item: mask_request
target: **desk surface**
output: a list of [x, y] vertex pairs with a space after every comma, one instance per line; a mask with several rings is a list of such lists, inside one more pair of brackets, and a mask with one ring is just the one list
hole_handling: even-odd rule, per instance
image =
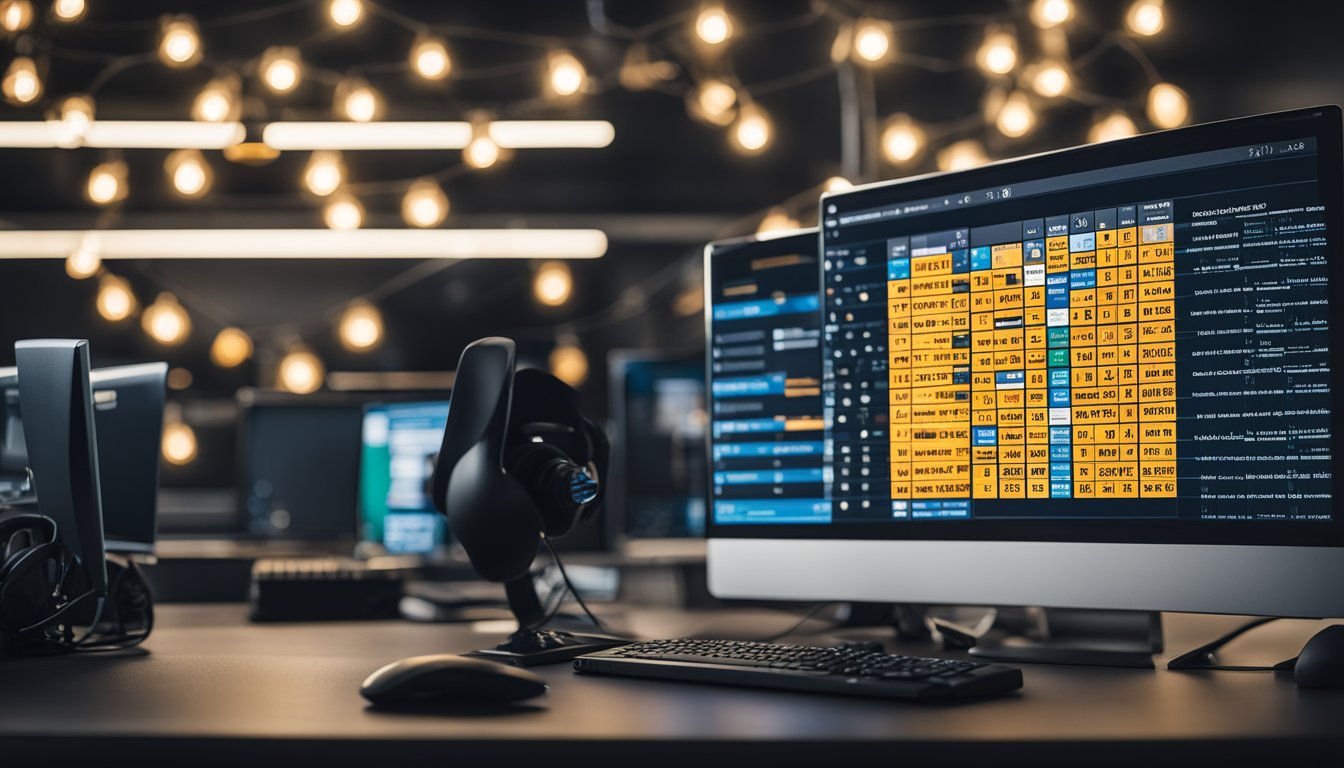
[[[1278, 755], [1344, 757], [1344, 691], [1299, 691], [1288, 677], [1259, 672], [1176, 672], [1025, 666], [1025, 687], [1017, 696], [965, 705], [931, 706], [689, 684], [575, 676], [565, 664], [538, 669], [551, 683], [550, 693], [525, 707], [408, 714], [374, 711], [357, 694], [364, 676], [388, 661], [411, 655], [464, 651], [494, 642], [501, 636], [458, 625], [424, 625], [399, 622], [249, 625], [242, 605], [160, 607], [159, 625], [141, 653], [0, 660], [0, 752], [57, 758], [125, 755], [161, 761], [190, 754], [192, 764], [298, 760], [356, 764], [396, 756], [431, 759], [479, 757], [501, 765], [541, 756], [595, 764], [670, 764], [692, 760], [709, 749], [717, 756], [835, 764], [842, 758], [878, 755], [947, 760], [1026, 757], [1066, 760], [1085, 755], [1089, 763], [1174, 762], [1221, 751], [1239, 759]], [[791, 625], [795, 617], [774, 611], [695, 612], [611, 607], [612, 624], [643, 636], [764, 636]], [[1268, 663], [1292, 655], [1319, 624], [1285, 620], [1263, 627], [1229, 647], [1225, 663]], [[1239, 623], [1237, 617], [1166, 616], [1168, 648], [1182, 651]], [[930, 647], [905, 646], [902, 651], [944, 656]]]

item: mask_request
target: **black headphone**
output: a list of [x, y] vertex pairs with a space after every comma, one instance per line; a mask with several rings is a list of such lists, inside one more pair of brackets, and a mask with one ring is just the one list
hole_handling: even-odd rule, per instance
[[516, 348], [512, 339], [491, 336], [474, 342], [463, 351], [457, 368], [443, 443], [435, 463], [432, 483], [434, 504], [446, 515], [454, 537], [463, 545], [477, 573], [492, 581], [509, 581], [527, 573], [543, 537], [559, 537], [570, 531], [579, 521], [593, 518], [600, 509], [604, 498], [603, 480], [609, 463], [609, 445], [605, 432], [580, 413], [578, 392], [550, 374], [536, 369], [515, 370]]

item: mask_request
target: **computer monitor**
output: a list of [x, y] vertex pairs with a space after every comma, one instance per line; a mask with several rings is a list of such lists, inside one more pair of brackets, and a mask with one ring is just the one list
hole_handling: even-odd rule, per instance
[[609, 354], [612, 461], [605, 510], [614, 541], [631, 555], [703, 551], [707, 479], [706, 442], [705, 362], [703, 354], [680, 355], [644, 350], [616, 350]]
[[435, 509], [429, 486], [436, 456], [441, 446], [449, 409], [449, 401], [370, 404], [363, 416], [359, 477], [359, 506], [362, 541], [377, 543], [389, 553], [431, 556], [441, 553], [446, 541], [445, 518]]
[[[767, 239], [749, 238], [711, 243], [706, 250], [707, 365], [710, 396], [711, 519], [709, 529], [711, 556], [720, 530], [747, 531], [813, 523], [830, 507], [824, 495], [824, 452], [818, 245], [816, 228]], [[718, 566], [723, 565], [723, 549], [719, 547]]]
[[[1344, 321], [1331, 295], [1341, 284], [1341, 111], [1333, 105], [1204, 125], [824, 195], [821, 199], [826, 475], [814, 506], [797, 515], [749, 518], [716, 508], [709, 526], [709, 582], [716, 596], [1180, 611], [1308, 617], [1344, 616], [1344, 514], [1333, 504], [1341, 490], [1332, 466], [1343, 430], [1331, 399], [1343, 361], [1332, 328]], [[730, 446], [716, 414], [714, 451]], [[716, 336], [728, 330], [713, 312], [709, 330]]]
[[152, 555], [156, 536], [157, 500], [159, 484], [160, 450], [165, 400], [166, 362], [96, 369], [91, 372], [101, 485], [104, 541], [107, 552]]

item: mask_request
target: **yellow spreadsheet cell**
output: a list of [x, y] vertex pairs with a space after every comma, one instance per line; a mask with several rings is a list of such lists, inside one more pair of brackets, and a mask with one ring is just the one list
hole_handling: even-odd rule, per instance
[[1072, 390], [1072, 406], [1100, 405], [1118, 404], [1116, 387], [1110, 386], [1100, 386], [1102, 387], [1082, 388]]
[[1137, 404], [1122, 404], [1117, 406], [1119, 413], [1119, 417], [1118, 421], [1122, 423], [1133, 423], [1138, 421], [1138, 408]]
[[1140, 366], [1158, 363], [1167, 363], [1174, 364], [1175, 358], [1175, 342], [1160, 342], [1162, 343], [1144, 344], [1138, 344], [1138, 355]]
[[1046, 293], [1044, 286], [1028, 286], [1023, 289], [1024, 301], [1025, 306], [1030, 307], [1044, 307], [1045, 303]]
[[1137, 498], [1139, 495], [1139, 483], [1136, 481], [1120, 481], [1117, 483], [1118, 495], [1123, 498]]
[[1013, 464], [1020, 464], [1025, 462], [1026, 449], [1022, 446], [1018, 445], [1016, 446], [1003, 446], [999, 448], [999, 455], [998, 460], [1000, 465]]
[[1088, 425], [1080, 425], [1072, 427], [1072, 440], [1073, 444], [1089, 444], [1095, 442], [1095, 427]]
[[[1120, 328], [1114, 324], [1097, 326], [1096, 345], [1102, 348], [1113, 348], [1120, 343]], [[1118, 351], [1115, 351], [1116, 359], [1118, 362]]]
[[1026, 450], [1026, 459], [1029, 464], [1034, 464], [1043, 463], [1048, 465], [1049, 459], [1049, 445], [1030, 445]]
[[910, 311], [910, 301], [903, 299], [899, 299], [888, 302], [888, 320], [908, 322]]
[[1089, 424], [1114, 423], [1119, 421], [1119, 411], [1117, 405], [1097, 405], [1093, 406], [1073, 406], [1072, 411], [1072, 424]]
[[1070, 347], [1094, 347], [1097, 343], [1098, 334], [1096, 325], [1086, 324], [1078, 324], [1070, 326]]
[[969, 387], [964, 384], [959, 385], [931, 386], [915, 386], [912, 390], [912, 401], [914, 405], [952, 404], [969, 402]]
[[1010, 426], [1005, 426], [998, 431], [998, 438], [1000, 446], [1009, 445], [1019, 445], [1024, 444], [1025, 438], [1025, 431], [1021, 425], [1012, 425]]
[[963, 498], [970, 494], [970, 481], [921, 481], [917, 480], [912, 483], [912, 498], [919, 499]]
[[891, 463], [891, 477], [893, 481], [907, 483], [912, 479], [911, 466], [908, 461], [897, 461]]
[[1167, 280], [1147, 283], [1138, 286], [1140, 301], [1169, 301], [1175, 299], [1174, 286], [1174, 281]]
[[1095, 387], [1097, 384], [1097, 378], [1096, 369], [1093, 367], [1086, 368], [1072, 367], [1070, 370], [1070, 381], [1071, 387], [1075, 389]]
[[[1026, 411], [1026, 418], [1025, 422], [1028, 428], [1043, 425], [1048, 425], [1048, 407], [1029, 407], [1034, 404], [1028, 401], [1028, 408]], [[1040, 391], [1040, 406], [1046, 406], [1046, 401], [1044, 391]]]
[[891, 495], [893, 499], [909, 499], [911, 495], [911, 484], [908, 482], [891, 482]]
[[[1136, 403], [1138, 400], [1138, 395], [1139, 387], [1133, 384], [1121, 384], [1117, 389], [1117, 401], [1122, 404], [1131, 403]], [[1133, 367], [1121, 367], [1120, 374], [1122, 378], [1126, 375], [1126, 371], [1132, 371]]]
[[1140, 302], [1138, 305], [1140, 322], [1149, 322], [1173, 319], [1175, 315], [1174, 306], [1174, 301], [1159, 301], [1157, 302]]
[[997, 498], [998, 485], [996, 477], [990, 479], [978, 480], [973, 483], [973, 498], [980, 499], [990, 499]]
[[1144, 344], [1157, 343], [1169, 343], [1174, 342], [1174, 320], [1140, 323], [1139, 328], [1139, 341]]
[[899, 389], [893, 389], [888, 392], [889, 405], [898, 405], [909, 406], [911, 399], [911, 390], [907, 387]]
[[1069, 262], [1071, 270], [1088, 269], [1097, 267], [1097, 259], [1095, 251], [1078, 251], [1076, 252], [1071, 252]]
[[[1098, 247], [1097, 254], [1097, 266], [1098, 270], [1097, 277], [1098, 285], [1110, 283], [1103, 283], [1103, 277], [1101, 273], [1104, 271], [1110, 272], [1118, 263], [1118, 255], [1115, 248], [1104, 248]], [[1112, 272], [1110, 279], [1113, 283], [1114, 277]]]
[[1020, 478], [1005, 479], [1001, 478], [999, 482], [999, 498], [1025, 498], [1025, 480]]
[[1045, 368], [1048, 360], [1048, 351], [1044, 349], [1028, 349], [1025, 353], [1025, 364], [1027, 368]]
[[1118, 362], [1122, 365], [1135, 365], [1138, 361], [1138, 345], [1131, 343], [1124, 343], [1132, 340], [1134, 325], [1126, 326], [1118, 326], [1122, 343], [1118, 346]]
[[1140, 443], [1174, 443], [1176, 439], [1176, 427], [1174, 422], [1159, 422], [1155, 423], [1144, 423], [1140, 425]]
[[1159, 403], [1140, 403], [1139, 408], [1139, 418], [1141, 422], [1172, 421], [1176, 420], [1176, 406], [1174, 402], [1161, 402]]
[[1118, 244], [1117, 235], [1117, 231], [1113, 229], [1104, 229], [1096, 232], [1095, 240], [1097, 249], [1105, 249], [1115, 248]]
[[954, 337], [966, 335], [963, 332], [938, 332], [934, 333], [915, 334], [911, 337], [913, 349], [952, 349], [958, 347], [954, 343]]
[[990, 270], [991, 282], [992, 289], [996, 291], [1022, 287], [1023, 276], [1021, 268], [1004, 268]]
[[1119, 314], [1118, 307], [1114, 305], [1102, 305], [1097, 307], [1096, 321], [1098, 325], [1104, 325], [1117, 323], [1119, 319]]
[[1070, 293], [1070, 307], [1091, 307], [1096, 304], [1097, 292], [1095, 288], [1072, 290]]
[[1046, 238], [1047, 272], [1053, 272], [1064, 271], [1068, 270], [1069, 240], [1068, 236]]
[[1018, 350], [1023, 348], [1024, 332], [1022, 328], [998, 330], [993, 332], [994, 348], [997, 350]]
[[1080, 463], [1075, 461], [1073, 465], [1073, 478], [1076, 483], [1087, 482], [1091, 482], [1095, 480], [1094, 469], [1094, 464], [1091, 462], [1084, 462]]
[[994, 327], [994, 314], [990, 311], [972, 314], [971, 327], [972, 333], [980, 333], [992, 331]]
[[991, 265], [993, 269], [1016, 267], [1021, 267], [1023, 262], [1022, 244], [1018, 242], [995, 245], [991, 247]]
[[1043, 367], [1039, 369], [1033, 369], [1029, 368], [1025, 373], [1027, 390], [1045, 389], [1048, 385], [1048, 375], [1046, 371]]
[[971, 357], [969, 349], [955, 349], [951, 350], [917, 350], [909, 353], [910, 365], [916, 368], [934, 365], [955, 365], [964, 366], [970, 364]]
[[1128, 227], [1115, 230], [1117, 234], [1117, 245], [1123, 247], [1137, 245], [1137, 228], [1133, 227]]
[[1145, 462], [1159, 462], [1174, 461], [1176, 458], [1176, 447], [1174, 442], [1172, 443], [1149, 443], [1141, 445], [1139, 449], [1139, 455], [1141, 460]]
[[976, 464], [975, 471], [978, 477], [991, 477], [995, 476], [995, 470], [992, 465], [997, 464], [998, 458], [998, 446], [975, 446], [972, 450], [972, 462]]
[[[1133, 265], [1137, 264], [1137, 246], [1124, 246], [1122, 243], [1122, 247], [1117, 249], [1117, 265], [1122, 266]], [[1124, 273], [1121, 273], [1121, 282], [1125, 282], [1123, 278]], [[1131, 276], [1131, 283], [1133, 279]]]
[[[1098, 287], [1111, 287], [1118, 284], [1118, 269], [1112, 264], [1104, 264], [1097, 270], [1096, 281]], [[1114, 254], [1114, 251], [1107, 251], [1106, 253]]]
[[1082, 326], [1095, 325], [1096, 318], [1095, 307], [1086, 306], [1084, 307], [1071, 307], [1069, 311], [1070, 326]]
[[[1027, 498], [1037, 499], [1044, 498], [1050, 498], [1048, 477], [1044, 479], [1029, 477], [1027, 481]], [[1029, 474], [1034, 469], [1040, 469], [1035, 467], [1029, 467]], [[1048, 465], [1045, 465], [1045, 469], [1048, 473]]]
[[994, 356], [992, 350], [992, 335], [985, 334], [973, 337], [973, 343], [978, 344], [984, 340], [988, 341], [989, 350], [983, 351], [977, 349], [972, 352], [972, 369], [978, 371], [989, 372], [994, 370]]
[[1048, 444], [1049, 438], [1049, 428], [1047, 424], [1046, 426], [1028, 426], [1025, 431], [1025, 439], [1030, 444], [1039, 444], [1044, 445]]
[[888, 289], [887, 296], [888, 300], [903, 299], [908, 299], [910, 295], [910, 285], [908, 279], [895, 280], [888, 281]]
[[[998, 410], [998, 423], [1003, 426], [1013, 426], [1020, 427], [1025, 424], [1025, 415], [1024, 411], [1020, 409], [1014, 410]], [[1002, 437], [1000, 441], [1002, 444]]]
[[1174, 257], [1174, 247], [1172, 243], [1167, 243], [1139, 245], [1139, 260], [1139, 265], [1165, 262], [1170, 263]]
[[1138, 462], [1140, 457], [1139, 446], [1135, 443], [1123, 443], [1118, 446], [1119, 458], [1120, 462]]
[[1075, 443], [1072, 447], [1072, 460], [1075, 462], [1094, 462], [1097, 448], [1091, 444], [1081, 444]]
[[1174, 401], [1176, 398], [1176, 389], [1174, 383], [1163, 383], [1159, 384], [1151, 384], [1138, 387], [1139, 393], [1139, 402], [1148, 403], [1164, 401]]
[[931, 333], [965, 331], [970, 331], [970, 315], [963, 313], [944, 313], [946, 314], [923, 315], [916, 315], [911, 317], [911, 330], [913, 335], [921, 335]]
[[1028, 326], [1023, 331], [1024, 346], [1028, 349], [1042, 349], [1046, 348], [1048, 335], [1045, 327], [1041, 326]]
[[911, 315], [947, 314], [952, 313], [965, 313], [970, 306], [970, 294], [955, 294], [953, 295], [917, 297], [909, 301]]
[[1024, 366], [1025, 357], [1022, 351], [1008, 351], [1004, 352], [995, 352], [993, 356], [995, 370], [1021, 370]]
[[950, 253], [913, 257], [910, 262], [911, 279], [951, 274], [953, 257]]
[[1095, 484], [1095, 498], [1120, 498], [1117, 482], [1112, 480], [1098, 480]]
[[912, 428], [912, 440], [917, 443], [968, 447], [971, 436], [970, 427], [962, 420], [933, 424], [925, 424]]
[[889, 343], [908, 348], [911, 344], [909, 318], [892, 319], [889, 322]]
[[965, 441], [959, 444], [948, 442], [924, 442], [916, 441], [912, 447], [911, 461], [916, 462], [951, 462], [970, 463], [971, 455], [969, 443]]
[[911, 278], [911, 295], [915, 297], [931, 295], [951, 294], [952, 277], [948, 275], [919, 278]]
[[911, 420], [913, 425], [924, 428], [931, 424], [958, 423], [964, 423], [969, 420], [971, 411], [969, 404], [965, 402], [950, 403], [914, 404], [911, 408]]
[[891, 369], [889, 372], [889, 385], [891, 389], [898, 389], [909, 388], [911, 385], [911, 378], [910, 369]]
[[993, 292], [994, 298], [994, 307], [996, 311], [1003, 310], [1015, 310], [1019, 315], [1024, 305], [1023, 291], [1019, 288], [1011, 288], [1003, 290], [997, 290]]
[[890, 354], [890, 362], [889, 367], [893, 370], [910, 368], [912, 365], [912, 356], [910, 352], [905, 350], [897, 351]]
[[1119, 384], [1117, 366], [1097, 366], [1097, 381], [1099, 386], [1106, 387], [1113, 387]]
[[982, 332], [973, 334], [971, 340], [971, 347], [973, 355], [992, 354], [995, 347], [995, 338], [993, 329]]
[[972, 374], [972, 390], [978, 394], [982, 391], [987, 390], [992, 391], [995, 387], [995, 378], [992, 372], [976, 372]]
[[1173, 263], [1169, 262], [1161, 263], [1140, 264], [1138, 272], [1138, 282], [1143, 283], [1159, 281], [1169, 281], [1174, 279], [1175, 273], [1175, 268]]
[[987, 270], [981, 270], [970, 273], [970, 290], [972, 294], [980, 292], [987, 292], [992, 290], [993, 285], [991, 273]]
[[1078, 482], [1074, 482], [1073, 493], [1073, 498], [1091, 498], [1095, 497], [1095, 483], [1090, 481]]
[[1176, 480], [1176, 462], [1142, 462], [1139, 468], [1139, 478], [1144, 481], [1155, 480]]
[[[889, 422], [894, 430], [897, 425], [909, 424], [911, 420], [911, 409], [907, 406], [889, 406]], [[892, 440], [896, 439], [893, 433]]]
[[1177, 496], [1176, 485], [1175, 480], [1165, 481], [1153, 480], [1155, 481], [1140, 481], [1141, 488], [1140, 495], [1146, 498], [1173, 498]]
[[991, 290], [979, 291], [969, 294], [970, 302], [970, 310], [975, 313], [992, 311], [994, 307], [994, 292]]
[[998, 423], [997, 410], [977, 410], [972, 412], [972, 420], [971, 422], [973, 426], [994, 426]]
[[939, 461], [927, 462], [911, 461], [912, 480], [917, 483], [924, 481], [968, 482], [970, 478], [970, 465], [969, 461], [959, 462], [953, 462]]
[[1096, 290], [1096, 303], [1099, 305], [1113, 305], [1118, 303], [1120, 290], [1118, 286], [1111, 285], [1109, 286], [1099, 286]]
[[1015, 389], [1011, 390], [999, 390], [996, 392], [997, 400], [997, 407], [1001, 409], [1020, 409], [1025, 407], [1025, 390], [1021, 389]]
[[[1104, 462], [1115, 462], [1119, 461], [1120, 450], [1118, 445], [1112, 444], [1097, 444], [1092, 446], [1094, 454], [1094, 461], [1099, 463]], [[1098, 471], [1098, 477], [1103, 476]]]
[[1138, 292], [1138, 286], [1133, 284], [1125, 284], [1123, 283], [1117, 286], [1117, 304], [1132, 304], [1137, 302]]
[[1117, 323], [1132, 323], [1138, 319], [1138, 304], [1132, 303], [1120, 303], [1116, 305], [1116, 313], [1115, 317]]
[[1078, 346], [1070, 349], [1070, 363], [1072, 367], [1091, 366], [1096, 366], [1096, 347], [1090, 346]]

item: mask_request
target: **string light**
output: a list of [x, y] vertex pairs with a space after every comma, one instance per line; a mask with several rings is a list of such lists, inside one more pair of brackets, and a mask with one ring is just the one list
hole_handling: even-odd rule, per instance
[[558, 341], [557, 346], [553, 348], [548, 357], [548, 366], [552, 374], [572, 387], [579, 387], [586, 381], [589, 371], [589, 365], [587, 356], [572, 337], [565, 337]]
[[326, 150], [313, 152], [305, 169], [303, 179], [305, 185], [312, 194], [323, 197], [333, 194], [344, 182], [345, 168], [339, 152]]
[[[181, 366], [170, 368], [166, 378], [166, 385], [170, 390], [179, 391], [183, 391], [191, 387], [194, 378], [190, 370]], [[165, 412], [165, 420], [169, 415]]]
[[56, 21], [64, 23], [72, 23], [81, 20], [87, 12], [87, 5], [85, 0], [55, 0], [52, 6], [52, 15]]
[[472, 122], [472, 138], [463, 151], [464, 162], [469, 166], [476, 169], [486, 169], [492, 167], [501, 159], [501, 151], [499, 146], [490, 135], [489, 125], [488, 121], [478, 119]]
[[1120, 110], [1116, 110], [1101, 117], [1089, 130], [1088, 142], [1095, 143], [1130, 137], [1138, 133], [1136, 125], [1126, 113]]
[[558, 97], [572, 96], [582, 90], [586, 81], [586, 71], [582, 63], [574, 55], [567, 51], [562, 50], [553, 52], [548, 57], [548, 68], [547, 83], [552, 94]]
[[1160, 33], [1165, 25], [1164, 5], [1163, 0], [1137, 0], [1129, 7], [1126, 17], [1126, 25], [1132, 33], [1143, 36], [1151, 36]]
[[198, 26], [194, 18], [188, 15], [161, 16], [160, 23], [158, 54], [161, 61], [169, 67], [192, 67], [202, 59], [202, 52]]
[[299, 85], [302, 75], [302, 64], [298, 49], [292, 47], [274, 46], [263, 51], [259, 69], [264, 85], [274, 93], [282, 95], [290, 93]]
[[91, 233], [87, 233], [81, 240], [79, 246], [66, 258], [65, 267], [67, 275], [74, 279], [80, 280], [89, 278], [97, 274], [101, 267], [101, 259], [98, 238]]
[[109, 205], [125, 198], [127, 194], [127, 167], [123, 161], [109, 161], [97, 165], [90, 173], [86, 187], [86, 195], [91, 202], [98, 205]]
[[758, 154], [764, 151], [772, 141], [772, 124], [767, 114], [758, 105], [744, 104], [733, 127], [732, 134], [735, 146], [743, 153], [751, 155]]
[[156, 341], [165, 345], [176, 345], [182, 343], [190, 333], [191, 324], [188, 314], [171, 293], [159, 293], [155, 301], [144, 309], [141, 319], [142, 328]]
[[892, 49], [892, 29], [889, 23], [873, 19], [866, 19], [859, 22], [855, 29], [853, 47], [854, 54], [859, 62], [872, 64], [879, 63], [887, 59]]
[[1035, 65], [1029, 74], [1029, 80], [1032, 90], [1042, 97], [1052, 98], [1064, 95], [1071, 88], [1072, 80], [1069, 71], [1062, 63], [1054, 60], [1045, 60]]
[[693, 114], [708, 122], [717, 125], [728, 125], [734, 117], [733, 109], [738, 100], [737, 91], [730, 85], [722, 80], [712, 79], [701, 82], [694, 93]]
[[450, 74], [452, 67], [452, 61], [445, 42], [441, 38], [426, 36], [416, 37], [410, 52], [410, 65], [417, 75], [427, 80], [442, 80]]
[[126, 319], [135, 311], [137, 303], [128, 283], [123, 279], [105, 272], [100, 279], [98, 293], [96, 299], [96, 309], [103, 318], [111, 322], [118, 322]]
[[382, 316], [378, 309], [368, 302], [355, 301], [342, 314], [339, 324], [339, 334], [341, 342], [345, 348], [353, 352], [364, 352], [376, 347], [381, 341], [384, 333]]
[[12, 35], [25, 30], [31, 25], [33, 17], [33, 7], [30, 0], [1, 0], [0, 5], [0, 29]]
[[1036, 0], [1033, 4], [1030, 14], [1032, 22], [1037, 26], [1043, 29], [1051, 28], [1067, 22], [1073, 16], [1073, 8], [1070, 0]]
[[920, 152], [924, 144], [924, 133], [907, 114], [895, 114], [886, 121], [881, 136], [882, 150], [886, 158], [894, 164], [903, 164], [908, 162]]
[[1036, 115], [1026, 95], [1019, 91], [1009, 95], [998, 112], [995, 122], [997, 129], [1004, 135], [1010, 138], [1017, 138], [1025, 135], [1030, 132], [1036, 123]]
[[355, 197], [345, 194], [332, 196], [325, 205], [323, 211], [324, 224], [330, 229], [344, 231], [359, 229], [363, 224], [365, 212], [361, 203]]
[[572, 292], [573, 283], [570, 269], [564, 262], [554, 261], [549, 261], [542, 264], [534, 276], [533, 285], [534, 296], [538, 302], [546, 306], [560, 306], [567, 302]]
[[329, 19], [336, 27], [347, 29], [359, 24], [362, 20], [364, 15], [364, 8], [361, 0], [330, 0], [327, 7]]
[[91, 127], [94, 119], [95, 107], [93, 99], [85, 94], [72, 94], [59, 101], [56, 112], [63, 134], [60, 143], [66, 147], [76, 147], [80, 145]]
[[210, 356], [213, 363], [217, 366], [223, 368], [233, 368], [240, 365], [252, 356], [254, 349], [253, 341], [247, 333], [237, 327], [226, 327], [217, 334], [211, 345]]
[[654, 59], [647, 44], [637, 42], [629, 46], [623, 59], [618, 78], [621, 85], [630, 91], [645, 91], [653, 88], [660, 83], [675, 79], [680, 72], [680, 68], [675, 62], [664, 59]]
[[298, 394], [309, 394], [318, 390], [322, 385], [325, 378], [325, 367], [321, 360], [312, 350], [302, 345], [294, 345], [283, 357], [278, 367], [277, 386], [283, 390]]
[[214, 78], [207, 83], [193, 101], [192, 114], [193, 119], [206, 122], [223, 122], [236, 120], [241, 110], [238, 96], [239, 86], [235, 78]]
[[403, 220], [410, 226], [421, 228], [429, 228], [436, 227], [444, 221], [449, 209], [449, 201], [441, 186], [431, 179], [421, 179], [411, 185], [403, 198], [401, 208]]
[[12, 60], [0, 84], [0, 89], [8, 102], [18, 105], [25, 105], [33, 102], [41, 95], [43, 86], [33, 59], [25, 56], [19, 56]]
[[703, 43], [712, 46], [717, 46], [725, 42], [732, 37], [734, 30], [734, 24], [732, 19], [720, 4], [708, 3], [702, 6], [695, 19], [694, 28], [697, 37]]
[[345, 78], [339, 82], [335, 90], [335, 102], [338, 114], [345, 119], [357, 122], [369, 122], [379, 117], [382, 109], [382, 99], [374, 88], [366, 81], [361, 78]]
[[213, 174], [201, 151], [194, 149], [180, 149], [169, 154], [165, 161], [164, 169], [177, 193], [188, 198], [199, 198], [208, 191], [213, 181]]
[[756, 233], [760, 235], [801, 228], [800, 222], [790, 216], [782, 207], [772, 207], [762, 219], [757, 228]]
[[161, 450], [164, 460], [173, 465], [178, 466], [189, 464], [196, 459], [198, 452], [198, 443], [193, 429], [182, 421], [169, 421], [165, 423], [161, 443]]
[[948, 171], [968, 169], [988, 162], [988, 157], [982, 144], [975, 140], [964, 140], [952, 144], [946, 147], [937, 154], [937, 165], [940, 170]]
[[1189, 114], [1188, 98], [1183, 90], [1169, 83], [1158, 83], [1149, 90], [1147, 100], [1147, 114], [1149, 119], [1156, 127], [1166, 129], [1178, 127], [1187, 121]]
[[832, 176], [825, 181], [823, 185], [824, 190], [828, 193], [834, 193], [850, 189], [854, 186], [849, 180], [841, 176]]
[[983, 42], [977, 52], [976, 61], [978, 66], [988, 74], [1004, 75], [1013, 70], [1017, 62], [1017, 42], [1015, 36], [1010, 32], [992, 26], [987, 32]]

